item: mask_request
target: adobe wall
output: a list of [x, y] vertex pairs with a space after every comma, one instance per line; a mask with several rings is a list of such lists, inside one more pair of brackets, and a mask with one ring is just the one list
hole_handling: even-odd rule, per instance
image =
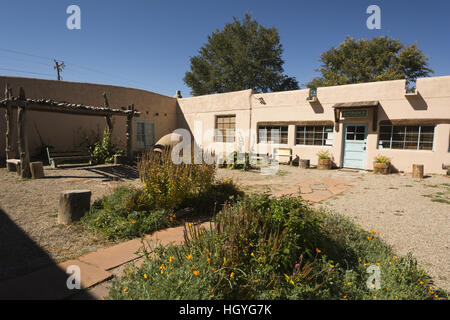
[[[103, 94], [105, 91], [111, 108], [119, 108], [134, 104], [136, 109], [141, 112], [141, 116], [134, 120], [147, 120], [155, 122], [156, 140], [172, 131], [177, 125], [176, 99], [144, 90], [114, 86], [94, 84], [14, 77], [0, 77], [0, 97], [2, 97], [6, 83], [12, 88], [14, 97], [18, 95], [19, 87], [23, 87], [27, 98], [39, 99], [43, 98], [93, 106], [104, 106]], [[51, 145], [60, 150], [67, 150], [72, 149], [84, 143], [86, 139], [92, 142], [98, 140], [106, 126], [105, 118], [101, 117], [71, 115], [30, 111], [27, 125], [30, 152], [35, 155], [39, 154], [42, 145]], [[126, 143], [126, 117], [114, 116], [113, 142], [119, 147], [125, 149]], [[1, 108], [0, 113], [0, 158], [4, 157], [5, 143], [5, 111]], [[16, 130], [13, 134], [13, 140], [16, 145], [17, 138]], [[133, 150], [134, 148], [134, 137], [135, 131], [133, 126]]]

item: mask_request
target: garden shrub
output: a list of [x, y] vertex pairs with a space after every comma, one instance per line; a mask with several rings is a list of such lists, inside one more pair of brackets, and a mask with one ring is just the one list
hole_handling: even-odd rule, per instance
[[[327, 299], [433, 299], [441, 296], [446, 297], [448, 293], [434, 288], [428, 275], [417, 267], [417, 263], [411, 255], [404, 257], [396, 257], [390, 248], [380, 240], [376, 232], [363, 230], [341, 216], [311, 209], [298, 198], [272, 199], [267, 194], [246, 197], [233, 204], [226, 205], [213, 221], [211, 231], [191, 225], [186, 226], [184, 244], [155, 248], [152, 253], [145, 251], [146, 259], [140, 268], [130, 267], [122, 278], [113, 281], [109, 298], [116, 299]], [[381, 290], [370, 290], [366, 284], [369, 275], [366, 271], [369, 265], [379, 266], [381, 273]]]
[[214, 164], [207, 164], [203, 161], [202, 164], [185, 164], [186, 163], [176, 164], [172, 161], [170, 149], [166, 149], [161, 152], [148, 152], [143, 155], [142, 159], [138, 164], [140, 178], [144, 186], [145, 191], [149, 199], [156, 207], [166, 209], [176, 209], [187, 199], [193, 198], [198, 195], [207, 192], [211, 187], [214, 181], [215, 175], [215, 168]]
[[114, 190], [113, 194], [105, 197], [93, 205], [91, 209], [81, 220], [84, 225], [89, 229], [102, 234], [109, 239], [134, 238], [170, 226], [173, 222], [173, 217], [166, 210], [155, 208], [148, 200], [142, 189], [127, 186], [123, 186]]

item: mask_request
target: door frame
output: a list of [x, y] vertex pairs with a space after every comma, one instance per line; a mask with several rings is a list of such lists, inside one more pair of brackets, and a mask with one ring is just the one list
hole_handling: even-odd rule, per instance
[[365, 140], [364, 138], [365, 144], [364, 157], [363, 162], [365, 167], [361, 169], [357, 168], [350, 168], [348, 169], [353, 169], [366, 170], [367, 151], [367, 147], [368, 127], [369, 129], [368, 123], [364, 122], [360, 122], [362, 123], [343, 123], [342, 137], [341, 158], [341, 168], [345, 168], [344, 165], [345, 150], [346, 138], [346, 130], [348, 126], [364, 126], [365, 128]]

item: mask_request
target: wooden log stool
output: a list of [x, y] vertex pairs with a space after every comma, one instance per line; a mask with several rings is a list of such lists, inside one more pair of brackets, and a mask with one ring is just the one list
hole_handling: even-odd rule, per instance
[[32, 177], [32, 179], [39, 179], [44, 177], [43, 163], [41, 162], [31, 162], [30, 165], [30, 169]]
[[59, 206], [58, 219], [58, 223], [63, 224], [68, 224], [75, 221], [79, 221], [83, 217], [86, 212], [90, 210], [91, 190], [68, 190], [70, 191], [65, 191], [60, 194]]
[[424, 165], [414, 164], [413, 163], [412, 172], [412, 177], [414, 178], [423, 179], [424, 175]]

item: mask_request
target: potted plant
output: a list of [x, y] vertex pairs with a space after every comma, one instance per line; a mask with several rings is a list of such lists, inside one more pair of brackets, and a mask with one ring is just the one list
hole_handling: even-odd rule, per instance
[[321, 170], [330, 170], [332, 167], [332, 161], [331, 156], [328, 150], [323, 150], [317, 153], [318, 158], [318, 164], [317, 168]]
[[389, 174], [390, 170], [390, 167], [391, 159], [387, 157], [382, 155], [377, 155], [379, 156], [375, 157], [373, 163], [374, 173], [379, 174]]

